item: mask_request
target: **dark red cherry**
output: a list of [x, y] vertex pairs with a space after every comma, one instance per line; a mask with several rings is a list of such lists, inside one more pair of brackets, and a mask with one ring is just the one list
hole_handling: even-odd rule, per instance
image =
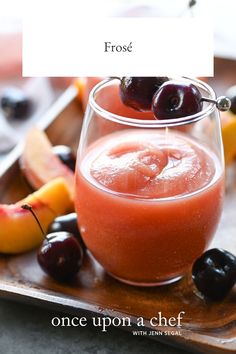
[[192, 268], [192, 277], [195, 284], [197, 288], [207, 299], [215, 301], [219, 301], [223, 299], [229, 292], [232, 288], [236, 282], [236, 257], [229, 252], [221, 249], [214, 248], [207, 251], [200, 256], [195, 262]]
[[78, 239], [81, 245], [84, 249], [86, 248], [81, 236], [78, 226], [77, 214], [75, 213], [71, 213], [65, 215], [59, 216], [56, 218], [54, 220], [49, 226], [48, 231], [48, 233], [54, 233], [59, 231], [63, 231], [71, 233]]
[[1, 98], [1, 107], [6, 118], [22, 120], [27, 118], [30, 114], [31, 113], [33, 104], [29, 97], [20, 89], [16, 87], [7, 87], [3, 92]]
[[55, 155], [56, 154], [64, 164], [68, 166], [72, 171], [75, 171], [76, 158], [70, 147], [65, 145], [57, 145], [53, 147], [53, 151]]
[[152, 99], [154, 94], [161, 86], [165, 82], [170, 79], [166, 77], [122, 77], [120, 85], [120, 95], [122, 102], [126, 105], [135, 109], [139, 111], [146, 111], [151, 110]]
[[45, 235], [39, 220], [32, 207], [30, 204], [23, 204], [21, 207], [22, 209], [27, 210], [31, 213], [39, 227], [42, 233], [45, 238], [43, 243], [38, 252], [37, 257], [38, 262], [42, 269], [48, 274], [52, 277], [60, 281], [68, 281], [72, 279], [77, 273], [82, 265], [83, 257], [83, 251], [81, 246], [78, 240], [72, 233], [59, 231], [51, 233]]
[[157, 120], [158, 119], [171, 119], [184, 117], [192, 115], [197, 113], [201, 111], [203, 106], [202, 100], [202, 96], [199, 90], [196, 86], [191, 83], [186, 82], [182, 82], [174, 80], [169, 81], [164, 83], [155, 94], [153, 98], [152, 105], [152, 110]]
[[83, 251], [78, 240], [71, 233], [65, 232], [56, 232], [47, 235], [38, 253], [37, 257], [39, 264], [44, 271], [49, 275], [55, 279], [61, 281], [66, 281], [70, 280], [75, 277], [79, 270], [82, 264], [83, 256]]

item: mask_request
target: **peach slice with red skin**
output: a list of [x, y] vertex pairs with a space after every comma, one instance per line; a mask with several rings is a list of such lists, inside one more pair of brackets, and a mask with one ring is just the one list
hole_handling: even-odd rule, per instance
[[58, 177], [63, 177], [67, 184], [72, 196], [74, 195], [74, 173], [65, 165], [61, 161], [52, 151], [52, 146], [49, 140], [44, 132], [36, 128], [32, 128], [26, 137], [25, 142], [24, 149], [20, 161], [20, 167], [31, 186], [35, 189], [39, 188], [48, 182]]
[[46, 232], [50, 224], [54, 219], [56, 217], [71, 211], [73, 205], [67, 185], [63, 178], [58, 178], [52, 181], [51, 181], [37, 191], [15, 204], [9, 205], [0, 204], [0, 221], [1, 225], [0, 232], [0, 253], [16, 254], [28, 251], [40, 245], [44, 237], [37, 223], [29, 211], [21, 208], [22, 205], [27, 204], [31, 205], [34, 212], [37, 216], [44, 231]]

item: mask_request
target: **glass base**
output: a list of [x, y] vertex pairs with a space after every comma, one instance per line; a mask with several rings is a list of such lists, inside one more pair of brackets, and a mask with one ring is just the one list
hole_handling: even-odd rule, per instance
[[137, 282], [131, 281], [124, 279], [118, 277], [110, 273], [108, 273], [110, 276], [123, 283], [134, 286], [145, 287], [150, 287], [161, 286], [171, 284], [180, 280], [183, 276], [184, 275], [176, 276], [176, 277], [161, 281], [151, 282]]

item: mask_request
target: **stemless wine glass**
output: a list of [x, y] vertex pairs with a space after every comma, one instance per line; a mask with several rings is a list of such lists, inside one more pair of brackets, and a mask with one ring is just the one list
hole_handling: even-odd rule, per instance
[[[119, 79], [107, 79], [96, 85], [90, 95], [83, 125], [77, 159], [76, 174], [76, 194], [75, 201], [82, 237], [89, 251], [111, 276], [129, 284], [143, 286], [152, 286], [170, 283], [180, 279], [190, 268], [196, 258], [206, 249], [214, 234], [221, 215], [224, 191], [224, 164], [219, 113], [214, 103], [205, 101], [202, 111], [191, 116], [164, 120], [156, 120], [151, 112], [139, 112], [125, 106], [119, 97]], [[195, 85], [204, 97], [214, 100], [215, 94], [211, 87], [201, 81], [180, 78]]]

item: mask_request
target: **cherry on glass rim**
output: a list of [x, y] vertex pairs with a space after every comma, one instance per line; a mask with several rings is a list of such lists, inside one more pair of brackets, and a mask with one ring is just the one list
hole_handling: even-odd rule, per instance
[[152, 100], [154, 94], [161, 86], [165, 82], [169, 80], [168, 77], [122, 77], [120, 84], [120, 96], [123, 103], [127, 106], [139, 111], [147, 111], [151, 110]]
[[152, 110], [156, 119], [170, 119], [186, 117], [197, 113], [201, 111], [203, 107], [202, 95], [198, 88], [194, 84], [183, 81], [171, 80], [164, 83], [157, 91], [153, 97], [152, 104]]

